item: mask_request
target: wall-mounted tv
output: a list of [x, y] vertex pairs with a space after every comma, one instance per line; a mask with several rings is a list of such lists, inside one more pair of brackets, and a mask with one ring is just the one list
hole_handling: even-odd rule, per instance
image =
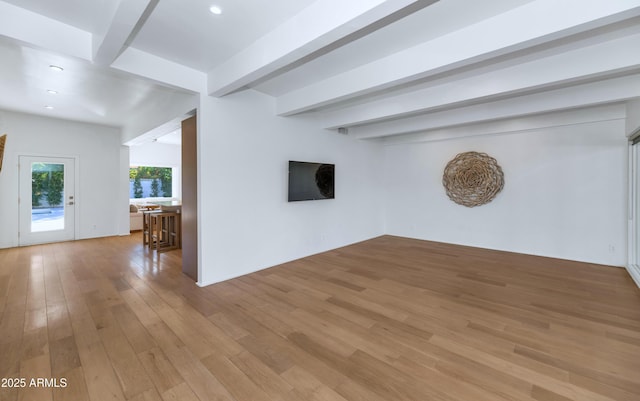
[[297, 201], [327, 199], [332, 199], [335, 197], [334, 190], [334, 184], [335, 164], [293, 161], [289, 161], [289, 175], [288, 198], [289, 202]]

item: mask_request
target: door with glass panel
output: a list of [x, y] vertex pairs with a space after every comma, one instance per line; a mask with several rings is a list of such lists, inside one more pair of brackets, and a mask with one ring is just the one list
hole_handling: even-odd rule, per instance
[[20, 183], [20, 199], [19, 218], [20, 222], [19, 245], [25, 245], [64, 241], [75, 239], [75, 201], [74, 184], [75, 163], [74, 158], [20, 156], [19, 165]]

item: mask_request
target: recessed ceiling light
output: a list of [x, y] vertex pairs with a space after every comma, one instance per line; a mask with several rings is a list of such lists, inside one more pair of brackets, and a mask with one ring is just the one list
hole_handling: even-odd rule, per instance
[[50, 69], [58, 72], [62, 72], [64, 69], [62, 67], [54, 65], [50, 65], [49, 67]]
[[51, 110], [55, 108], [54, 107], [50, 105], [43, 106], [45, 107], [43, 108], [47, 109]]
[[214, 5], [209, 8], [210, 12], [216, 15], [220, 15], [222, 13], [222, 9], [218, 6]]
[[54, 90], [48, 89], [50, 90], [45, 91], [48, 93], [54, 95], [58, 94], [58, 92]]

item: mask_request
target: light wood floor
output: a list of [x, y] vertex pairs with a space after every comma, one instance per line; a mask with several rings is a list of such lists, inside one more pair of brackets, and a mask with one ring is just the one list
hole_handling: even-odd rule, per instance
[[[343, 401], [440, 400], [444, 401], [563, 400], [640, 400], [640, 292], [623, 269], [497, 252], [391, 237], [383, 237], [294, 262], [202, 289], [180, 273], [180, 251], [152, 257], [141, 247], [139, 235], [4, 250], [0, 250], [0, 378], [26, 378], [27, 388], [0, 388], [0, 400], [93, 400], [132, 400]], [[30, 387], [30, 378], [66, 379], [66, 388]]]

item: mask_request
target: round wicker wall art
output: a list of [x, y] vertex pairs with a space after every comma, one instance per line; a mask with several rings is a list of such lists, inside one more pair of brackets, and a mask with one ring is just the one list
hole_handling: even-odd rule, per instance
[[458, 204], [470, 207], [480, 206], [489, 202], [501, 191], [504, 185], [504, 176], [501, 168], [493, 157], [486, 154], [472, 151], [459, 154], [446, 165], [443, 176], [443, 184], [450, 199]]

